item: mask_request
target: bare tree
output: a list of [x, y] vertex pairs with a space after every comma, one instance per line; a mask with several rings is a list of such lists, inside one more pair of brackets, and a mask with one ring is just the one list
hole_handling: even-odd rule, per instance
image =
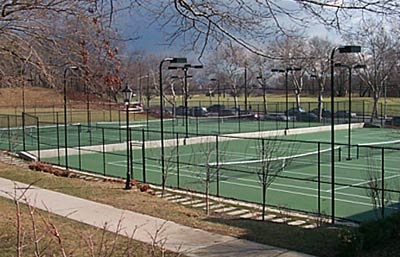
[[262, 187], [262, 220], [264, 220], [267, 197], [267, 190], [275, 180], [280, 173], [287, 167], [292, 160], [290, 156], [293, 150], [293, 143], [286, 144], [282, 141], [278, 140], [276, 139], [259, 139], [257, 142], [257, 153], [259, 160], [253, 161], [256, 166], [254, 170], [257, 176]]
[[230, 94], [234, 99], [235, 108], [239, 107], [238, 106], [238, 97], [243, 91], [245, 84], [247, 84], [247, 77], [245, 80], [245, 73], [247, 73], [246, 76], [248, 76], [250, 65], [249, 66], [250, 60], [249, 55], [241, 48], [228, 43], [219, 45], [217, 49], [209, 58], [210, 62], [208, 69], [213, 71], [213, 73], [217, 73], [219, 78], [224, 83], [224, 90], [229, 89]]
[[398, 62], [399, 51], [398, 50], [400, 42], [398, 36], [392, 31], [386, 29], [384, 23], [369, 20], [366, 25], [360, 27], [357, 32], [349, 35], [349, 38], [354, 41], [360, 42], [363, 47], [363, 52], [359, 56], [359, 62], [366, 65], [366, 67], [363, 72], [360, 72], [360, 78], [368, 87], [372, 94], [373, 102], [373, 107], [371, 115], [371, 122], [378, 117], [378, 101], [384, 92], [386, 84], [394, 69], [397, 66]]
[[3, 1], [0, 5], [2, 11], [0, 21], [2, 34], [0, 52], [1, 57], [0, 66], [0, 86], [14, 86], [15, 79], [22, 78], [26, 81], [30, 80], [34, 85], [55, 88], [62, 86], [63, 73], [67, 64], [82, 67], [83, 72], [79, 75], [84, 79], [86, 86], [101, 94], [108, 92], [116, 92], [121, 84], [121, 67], [118, 56], [119, 50], [116, 43], [120, 40], [109, 22], [108, 6], [105, 2], [91, 1], [69, 1], [65, 0], [55, 1], [40, 0], [38, 1]]
[[[204, 185], [206, 202], [206, 212], [208, 216], [210, 209], [209, 199], [210, 191], [210, 187], [212, 183], [219, 182], [220, 177], [223, 176], [221, 173], [222, 168], [220, 164], [226, 157], [226, 150], [228, 146], [229, 142], [227, 142], [221, 147], [217, 147], [218, 141], [218, 136], [216, 136], [216, 141], [210, 140], [207, 139], [194, 147], [192, 149], [194, 155], [198, 155], [200, 152], [201, 156], [198, 161], [202, 163], [199, 167], [199, 169], [196, 175], [203, 184]], [[200, 151], [196, 151], [197, 147], [200, 147]]]
[[324, 101], [323, 98], [328, 75], [329, 67], [329, 49], [332, 49], [332, 43], [329, 41], [314, 37], [314, 38], [310, 39], [308, 44], [308, 48], [309, 54], [312, 58], [307, 63], [306, 69], [311, 78], [316, 80], [318, 87], [318, 100], [319, 120], [322, 121], [322, 115], [324, 106], [323, 105]]
[[370, 197], [374, 212], [377, 219], [383, 218], [382, 214], [384, 213], [382, 208], [384, 208], [383, 204], [390, 203], [390, 195], [387, 191], [385, 192], [382, 187], [382, 170], [378, 167], [380, 167], [380, 163], [378, 161], [376, 156], [374, 157], [373, 153], [378, 151], [381, 149], [370, 148], [372, 149], [365, 149], [367, 152], [367, 183], [368, 187], [366, 191], [367, 196]]
[[187, 48], [193, 49], [198, 48], [201, 57], [210, 43], [217, 44], [227, 40], [255, 54], [270, 58], [280, 58], [264, 49], [260, 43], [283, 36], [289, 36], [307, 28], [318, 24], [341, 31], [351, 27], [354, 16], [361, 17], [373, 14], [383, 15], [387, 17], [398, 17], [400, 4], [395, 1], [375, 2], [367, 2], [360, 0], [345, 2], [319, 1], [305, 0], [281, 1], [277, 0], [259, 1], [247, 1], [235, 0], [227, 2], [223, 1], [210, 1], [206, 0], [200, 1], [177, 0], [171, 1], [159, 1], [155, 4], [143, 1], [130, 1], [146, 9], [152, 14], [156, 16], [155, 20], [162, 27], [173, 23], [175, 30], [169, 33], [168, 39], [171, 44], [179, 38], [185, 38]]

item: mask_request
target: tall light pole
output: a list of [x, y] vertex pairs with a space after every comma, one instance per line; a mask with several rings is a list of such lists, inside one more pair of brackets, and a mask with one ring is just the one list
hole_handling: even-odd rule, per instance
[[217, 82], [217, 95], [218, 93], [217, 97], [218, 111], [217, 118], [218, 116], [218, 134], [220, 134], [220, 115], [221, 111], [220, 100], [220, 82], [219, 80], [215, 78], [211, 78], [210, 81]]
[[286, 110], [286, 127], [285, 129], [286, 133], [289, 129], [289, 125], [288, 124], [289, 120], [288, 105], [288, 72], [291, 71], [297, 71], [301, 70], [301, 68], [293, 67], [288, 67], [285, 69], [271, 69], [271, 72], [285, 73], [285, 92]]
[[165, 167], [164, 154], [165, 156], [164, 147], [164, 135], [163, 118], [163, 114], [164, 110], [163, 105], [163, 94], [162, 73], [162, 67], [165, 62], [174, 63], [185, 63], [187, 62], [187, 58], [177, 58], [167, 57], [162, 60], [159, 65], [159, 88], [160, 96], [159, 94], [160, 102], [160, 119], [161, 139], [160, 137], [161, 143], [161, 159], [162, 179], [162, 183], [163, 191], [165, 188]]
[[65, 167], [68, 171], [68, 141], [67, 122], [67, 88], [66, 90], [67, 82], [67, 73], [70, 71], [76, 70], [80, 69], [76, 66], [71, 65], [67, 65], [64, 70], [63, 83], [64, 104], [64, 134], [65, 158]]
[[335, 63], [335, 67], [340, 67], [347, 68], [348, 70], [348, 76], [349, 74], [348, 81], [349, 85], [348, 88], [349, 94], [348, 103], [349, 107], [348, 116], [348, 155], [347, 160], [351, 160], [350, 148], [351, 146], [351, 122], [352, 104], [351, 100], [352, 88], [352, 70], [355, 69], [365, 69], [367, 65], [363, 64], [357, 64], [352, 66], [340, 63]]
[[132, 188], [131, 181], [131, 165], [133, 165], [134, 164], [129, 161], [131, 160], [130, 155], [130, 140], [129, 119], [129, 105], [133, 95], [133, 92], [131, 88], [127, 85], [123, 88], [122, 92], [124, 96], [124, 101], [126, 112], [126, 143], [127, 151], [126, 149], [127, 157], [127, 168], [126, 177], [125, 190], [128, 190]]
[[181, 66], [172, 66], [167, 68], [170, 69], [182, 69], [184, 72], [184, 84], [185, 98], [184, 96], [185, 104], [185, 138], [188, 138], [188, 87], [187, 83], [188, 73], [189, 68], [198, 69], [204, 68], [203, 67], [203, 65], [194, 65], [187, 63], [183, 65], [185, 66], [179, 67]]
[[264, 115], [267, 114], [267, 110], [266, 95], [266, 82], [263, 76], [262, 75], [261, 73], [257, 78], [258, 82], [261, 84], [263, 92], [263, 103]]
[[334, 96], [335, 92], [334, 87], [334, 57], [336, 50], [340, 53], [357, 53], [361, 52], [361, 47], [353, 45], [342, 46], [336, 47], [332, 49], [330, 57], [331, 81], [331, 221], [333, 225], [335, 222], [335, 196], [334, 198], [335, 192], [335, 145], [334, 124], [335, 126], [334, 119]]
[[246, 107], [248, 106], [247, 99], [247, 94], [248, 96], [247, 89], [247, 66], [245, 66], [244, 71], [244, 96], [245, 104], [244, 102], [245, 106], [245, 110], [246, 112], [248, 108]]

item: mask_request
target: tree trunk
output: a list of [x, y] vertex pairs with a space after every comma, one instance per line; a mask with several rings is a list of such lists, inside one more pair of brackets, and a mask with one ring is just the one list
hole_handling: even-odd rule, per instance
[[323, 115], [323, 95], [324, 89], [323, 84], [322, 86], [320, 82], [319, 88], [318, 103], [319, 117], [319, 121], [322, 122], [323, 118], [322, 113]]
[[265, 85], [263, 85], [263, 100], [264, 114], [267, 114], [267, 99], [266, 94]]
[[372, 110], [370, 122], [373, 122], [373, 120], [378, 118], [378, 106], [379, 96], [378, 92], [374, 92], [373, 99], [373, 110]]
[[266, 220], [265, 219], [265, 215], [266, 199], [266, 192], [267, 188], [266, 183], [263, 183], [262, 188], [262, 221]]
[[297, 89], [296, 88], [295, 93], [296, 106], [297, 108], [301, 107], [300, 104], [301, 106], [300, 92], [301, 91]]

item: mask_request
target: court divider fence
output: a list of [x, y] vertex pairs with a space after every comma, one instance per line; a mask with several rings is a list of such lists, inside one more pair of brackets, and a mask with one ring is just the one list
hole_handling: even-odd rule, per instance
[[[21, 115], [0, 115], [1, 137], [0, 145], [2, 149], [14, 152], [28, 151], [36, 155], [39, 160], [62, 166], [68, 163], [69, 168], [112, 177], [126, 178], [127, 163], [132, 163], [130, 172], [132, 178], [141, 182], [162, 185], [163, 175], [168, 187], [203, 193], [207, 192], [211, 195], [258, 204], [263, 202], [263, 188], [267, 188], [266, 193], [266, 205], [283, 210], [290, 210], [327, 218], [331, 217], [358, 222], [375, 217], [382, 217], [398, 210], [400, 195], [399, 153], [398, 140], [381, 145], [354, 145], [336, 144], [334, 150], [336, 173], [332, 180], [331, 168], [332, 163], [329, 143], [282, 139], [276, 134], [268, 137], [261, 137], [259, 132], [254, 132], [253, 137], [225, 135], [195, 133], [177, 130], [172, 127], [165, 131], [165, 154], [161, 157], [160, 148], [160, 131], [149, 126], [128, 126], [120, 121], [116, 127], [86, 125], [81, 123], [62, 124], [63, 118], [58, 113], [55, 118], [56, 122], [41, 122], [39, 118], [26, 113]], [[129, 158], [126, 154], [126, 132], [128, 128], [131, 140]], [[329, 212], [333, 203], [336, 207], [334, 213]], [[349, 150], [352, 160], [345, 160]], [[165, 165], [163, 170], [159, 167], [163, 159]], [[180, 121], [172, 119], [173, 124]], [[333, 191], [335, 198], [330, 198]]]

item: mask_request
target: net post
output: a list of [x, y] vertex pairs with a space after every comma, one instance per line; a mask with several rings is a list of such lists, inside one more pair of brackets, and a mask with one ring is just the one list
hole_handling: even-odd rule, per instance
[[317, 175], [318, 179], [317, 184], [318, 182], [318, 198], [317, 196], [318, 202], [317, 201], [318, 216], [322, 215], [321, 214], [321, 158], [320, 154], [321, 150], [320, 142], [317, 143], [318, 153], [318, 163], [317, 170], [318, 174]]
[[104, 126], [102, 129], [102, 149], [103, 165], [103, 175], [106, 176], [106, 158], [105, 143], [105, 139]]
[[359, 153], [360, 149], [359, 151], [359, 146], [357, 143], [356, 150], [356, 158], [359, 159]]
[[177, 187], [179, 190], [180, 186], [180, 175], [179, 158], [179, 133], [176, 133], [176, 157], [177, 173]]
[[220, 177], [219, 170], [220, 172], [219, 161], [219, 138], [217, 134], [216, 136], [216, 163], [217, 169], [216, 173], [217, 177], [216, 176], [217, 186], [217, 197], [219, 197], [220, 193], [219, 187], [220, 183]]
[[384, 170], [385, 166], [384, 165], [385, 153], [385, 149], [384, 146], [381, 150], [381, 192], [382, 190], [381, 197], [381, 215], [383, 219], [385, 216], [385, 182]]
[[342, 150], [341, 146], [339, 146], [338, 151], [338, 160], [340, 163], [341, 160]]
[[[146, 183], [146, 165], [145, 152], [146, 154], [145, 149], [145, 132], [143, 128], [142, 129], [142, 175], [143, 183]], [[148, 132], [148, 129], [147, 130]]]
[[59, 166], [61, 162], [60, 159], [60, 141], [59, 124], [59, 115], [57, 114], [59, 114], [57, 111], [56, 116], [56, 126], [57, 142], [57, 150], [58, 160], [58, 164]]
[[79, 123], [78, 128], [78, 160], [79, 170], [82, 170], [82, 166], [81, 153], [81, 126]]
[[39, 118], [36, 117], [37, 134], [37, 148], [38, 154], [37, 158], [38, 156], [38, 161], [40, 161], [40, 125]]

